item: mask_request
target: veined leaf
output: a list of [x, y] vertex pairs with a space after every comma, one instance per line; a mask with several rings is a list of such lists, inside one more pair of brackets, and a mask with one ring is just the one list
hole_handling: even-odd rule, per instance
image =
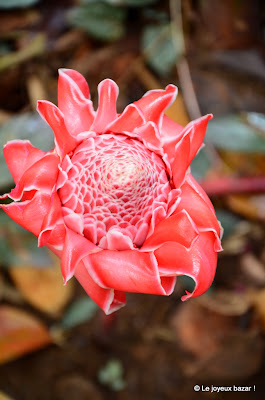
[[68, 16], [70, 23], [74, 26], [82, 29], [97, 39], [104, 41], [114, 41], [122, 37], [125, 30], [124, 21], [126, 17], [126, 10], [122, 8], [109, 5], [100, 1], [97, 2], [93, 1], [94, 2], [89, 2], [78, 7], [74, 7], [69, 13]]
[[150, 25], [146, 26], [143, 32], [142, 41], [141, 47], [144, 55], [147, 61], [152, 68], [159, 74], [163, 76], [167, 75], [171, 70], [175, 64], [177, 59], [182, 53], [182, 49], [181, 40], [178, 40], [179, 44], [178, 49], [175, 43], [173, 43], [172, 34], [170, 24], [161, 24], [159, 25]]
[[[211, 142], [219, 149], [230, 150], [241, 152], [250, 152], [265, 153], [265, 119], [261, 118], [262, 113], [258, 121], [258, 128], [257, 125], [257, 119], [255, 119], [255, 123], [251, 122], [251, 113], [241, 115], [229, 115], [222, 117], [217, 117], [210, 121], [207, 129], [206, 138]], [[261, 127], [264, 133], [264, 136], [261, 132]], [[264, 120], [264, 124], [260, 123]]]

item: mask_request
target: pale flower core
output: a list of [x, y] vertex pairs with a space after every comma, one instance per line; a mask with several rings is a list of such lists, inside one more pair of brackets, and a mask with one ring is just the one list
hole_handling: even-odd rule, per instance
[[120, 240], [125, 236], [134, 248], [142, 245], [148, 233], [151, 220], [155, 209], [160, 205], [167, 206], [168, 195], [171, 190], [164, 162], [161, 157], [147, 149], [139, 140], [122, 135], [103, 134], [95, 137], [91, 137], [78, 146], [71, 157], [66, 156], [62, 164], [59, 195], [61, 199], [65, 221], [68, 226], [84, 236], [92, 242], [102, 248], [112, 248], [111, 237]]

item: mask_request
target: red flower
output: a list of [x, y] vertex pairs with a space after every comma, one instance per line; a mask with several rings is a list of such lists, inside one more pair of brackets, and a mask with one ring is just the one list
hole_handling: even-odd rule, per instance
[[177, 88], [171, 84], [164, 90], [153, 90], [134, 103], [127, 106], [119, 116], [116, 111], [118, 88], [114, 82], [107, 79], [99, 84], [99, 104], [96, 113], [89, 98], [89, 89], [85, 80], [78, 72], [71, 70], [61, 70], [59, 74], [58, 98], [59, 108], [47, 101], [39, 101], [37, 110], [52, 128], [55, 136], [55, 149], [46, 153], [32, 146], [30, 142], [17, 140], [8, 142], [4, 149], [5, 158], [16, 185], [12, 192], [1, 197], [14, 199], [13, 203], [0, 206], [12, 219], [38, 237], [39, 246], [46, 245], [61, 258], [62, 274], [66, 282], [74, 275], [94, 301], [108, 314], [118, 309], [125, 304], [125, 292], [137, 292], [166, 295], [173, 293], [177, 275], [189, 275], [195, 280], [196, 286], [193, 293], [187, 293], [184, 299], [197, 296], [205, 292], [211, 284], [215, 274], [217, 253], [220, 249], [220, 228], [212, 205], [208, 197], [190, 174], [189, 165], [202, 144], [210, 114], [192, 122], [184, 128], [164, 115], [164, 111], [175, 99]]

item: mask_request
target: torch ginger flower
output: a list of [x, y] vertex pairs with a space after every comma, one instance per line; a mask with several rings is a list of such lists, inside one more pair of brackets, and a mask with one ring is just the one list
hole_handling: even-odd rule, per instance
[[2, 196], [2, 200], [8, 197], [15, 202], [0, 206], [12, 219], [38, 237], [38, 246], [46, 246], [61, 258], [62, 275], [65, 283], [74, 275], [92, 299], [108, 314], [122, 307], [126, 303], [125, 292], [136, 292], [152, 294], [168, 295], [172, 293], [178, 275], [189, 275], [196, 283], [194, 291], [183, 296], [182, 300], [200, 295], [208, 289], [214, 278], [218, 253], [221, 249], [220, 240], [220, 227], [210, 200], [202, 189], [190, 174], [189, 165], [202, 144], [210, 114], [190, 123], [184, 128], [163, 115], [178, 94], [175, 85], [168, 85], [165, 90], [153, 90], [148, 92], [139, 100], [127, 106], [121, 114], [117, 114], [116, 107], [118, 87], [112, 80], [106, 79], [98, 85], [99, 98], [98, 108], [95, 112], [89, 96], [89, 88], [83, 76], [74, 70], [62, 69], [59, 73], [58, 96], [58, 107], [47, 101], [38, 101], [38, 112], [51, 127], [55, 136], [55, 148], [51, 151], [45, 152], [32, 146], [29, 141], [17, 140], [8, 142], [4, 148], [5, 159], [16, 185], [10, 193]]

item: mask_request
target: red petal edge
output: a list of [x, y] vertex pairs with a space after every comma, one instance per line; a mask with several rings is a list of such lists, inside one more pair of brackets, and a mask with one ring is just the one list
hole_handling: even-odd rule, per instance
[[177, 87], [173, 85], [168, 85], [165, 90], [158, 89], [156, 90], [151, 90], [146, 93], [142, 98], [134, 103], [142, 112], [147, 122], [152, 120], [158, 127], [161, 131], [161, 127], [165, 110], [173, 103], [177, 95], [178, 91]]
[[108, 288], [113, 288], [120, 291], [166, 295], [171, 294], [174, 288], [175, 282], [174, 276], [162, 281], [160, 278], [157, 263], [153, 253], [145, 253], [131, 250], [119, 251], [104, 250], [100, 252], [89, 256], [90, 264], [90, 268], [89, 272], [92, 277], [100, 286]]
[[94, 120], [95, 114], [91, 100], [89, 98], [89, 88], [84, 77], [76, 71], [68, 69], [59, 69], [58, 92], [58, 106], [64, 115], [66, 126], [71, 135], [75, 137], [80, 133], [89, 130]]
[[98, 93], [99, 97], [98, 104], [98, 109], [96, 113], [95, 119], [91, 129], [96, 132], [101, 133], [105, 132], [108, 125], [117, 118], [116, 103], [119, 91], [119, 89], [116, 83], [110, 79], [104, 79], [98, 86]]
[[39, 149], [34, 147], [29, 141], [19, 140], [14, 140], [8, 142], [4, 147], [3, 151], [6, 162], [10, 172], [16, 184], [20, 179], [25, 171], [42, 158], [43, 158], [46, 153]]
[[53, 131], [55, 136], [55, 140], [57, 147], [57, 152], [62, 158], [76, 147], [77, 143], [74, 137], [70, 135], [65, 125], [63, 113], [52, 103], [47, 101], [38, 101], [37, 110], [45, 121], [50, 125]]
[[124, 292], [115, 290], [114, 289], [104, 288], [98, 285], [91, 277], [86, 266], [82, 260], [76, 267], [75, 272], [75, 276], [84, 289], [91, 298], [107, 315], [112, 313], [116, 311], [122, 307], [126, 305], [126, 297]]
[[61, 259], [61, 267], [62, 273], [65, 283], [73, 276], [75, 271], [76, 267], [80, 261], [89, 254], [102, 251], [102, 250], [81, 235], [74, 232], [70, 229], [66, 227], [66, 233], [63, 251]]
[[190, 250], [187, 249], [180, 244], [171, 242], [163, 245], [154, 252], [157, 260], [161, 276], [184, 275], [190, 276], [195, 282], [196, 286], [193, 293], [188, 293], [182, 297], [182, 301], [191, 297], [195, 297], [200, 295], [207, 291], [211, 285], [215, 275], [217, 260], [217, 254], [214, 248], [215, 237], [213, 232], [202, 232], [194, 243]]

